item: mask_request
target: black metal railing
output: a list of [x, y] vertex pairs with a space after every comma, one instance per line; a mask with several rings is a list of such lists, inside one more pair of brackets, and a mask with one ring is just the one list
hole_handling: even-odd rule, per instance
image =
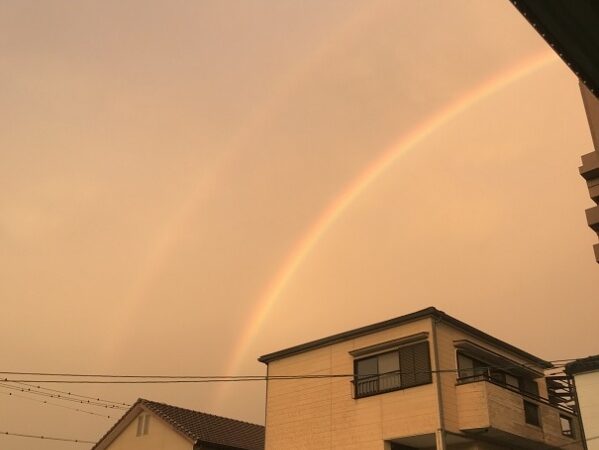
[[[483, 370], [479, 370], [477, 374], [465, 376], [459, 376], [457, 380], [458, 385], [471, 383], [481, 381], [486, 381], [516, 393], [522, 396], [533, 400], [537, 402], [551, 406], [567, 412], [574, 415], [576, 411], [572, 408], [560, 403], [550, 401], [550, 399], [542, 397], [537, 393], [535, 393], [524, 390], [519, 386], [511, 385], [499, 379], [488, 369]], [[460, 371], [458, 371], [458, 375], [460, 375]]]

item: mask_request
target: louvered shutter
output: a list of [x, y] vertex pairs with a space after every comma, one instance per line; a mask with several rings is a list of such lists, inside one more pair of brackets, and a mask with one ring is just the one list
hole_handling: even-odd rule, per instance
[[428, 342], [422, 342], [410, 346], [404, 347], [400, 349], [400, 358], [401, 386], [405, 388], [432, 382], [429, 351]]
[[428, 342], [422, 342], [414, 345], [414, 362], [416, 374], [415, 378], [418, 385], [432, 382], [431, 366], [430, 363], [429, 346]]

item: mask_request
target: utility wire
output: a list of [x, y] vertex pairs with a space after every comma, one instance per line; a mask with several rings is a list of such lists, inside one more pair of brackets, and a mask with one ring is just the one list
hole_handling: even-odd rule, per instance
[[19, 433], [15, 433], [4, 431], [0, 431], [0, 435], [16, 436], [19, 437], [34, 438], [46, 440], [50, 440], [68, 442], [78, 443], [93, 444], [97, 443], [93, 441], [82, 440], [78, 439], [73, 439], [58, 437], [54, 437], [39, 435], [34, 435]]
[[89, 400], [82, 400], [74, 398], [68, 397], [58, 394], [53, 394], [29, 388], [23, 388], [8, 384], [0, 383], [0, 387], [25, 393], [29, 393], [37, 395], [44, 397], [48, 397], [60, 400], [83, 404], [92, 406], [101, 407], [108, 409], [115, 409], [124, 410], [128, 408], [116, 405], [109, 405]]
[[129, 407], [131, 406], [131, 404], [104, 399], [97, 397], [88, 396], [74, 393], [69, 391], [64, 391], [43, 387], [42, 386], [19, 382], [18, 384], [47, 391], [61, 394], [65, 394], [71, 396], [91, 400], [93, 400], [115, 405]]
[[90, 411], [83, 410], [78, 408], [74, 408], [56, 403], [20, 395], [19, 394], [15, 394], [11, 392], [4, 392], [0, 391], [0, 393], [9, 396], [28, 400], [44, 404], [63, 408], [87, 414], [101, 417], [110, 419], [113, 417], [106, 415], [97, 413]]
[[[0, 371], [0, 374], [7, 375], [41, 376], [52, 377], [83, 378], [101, 378], [134, 379], [151, 379], [168, 380], [173, 379], [177, 380], [182, 379], [194, 379], [192, 380], [213, 379], [244, 379], [244, 380], [256, 378], [263, 379], [263, 375], [240, 375], [236, 376], [222, 375], [154, 375], [142, 374], [138, 375], [126, 374], [122, 375], [116, 374], [100, 374], [78, 373], [37, 372], [7, 371]], [[507, 369], [528, 368], [529, 364], [514, 364], [512, 365], [490, 365], [477, 367], [477, 369]], [[577, 358], [562, 359], [549, 361], [548, 362], [554, 364], [560, 367], [565, 365], [567, 362], [575, 360]], [[427, 372], [433, 373], [438, 372], [455, 372], [459, 369], [441, 369], [436, 371], [432, 370]], [[44, 380], [29, 380], [29, 382], [49, 382]], [[348, 375], [343, 374], [339, 376], [354, 376], [354, 374]], [[9, 381], [6, 377], [3, 381]]]
[[[416, 371], [392, 371], [382, 374], [375, 373], [369, 374], [317, 374], [295, 375], [270, 375], [266, 376], [262, 375], [236, 376], [202, 376], [194, 377], [190, 376], [178, 378], [174, 377], [165, 379], [160, 378], [122, 379], [103, 379], [99, 380], [79, 379], [34, 379], [6, 378], [0, 379], [0, 381], [11, 383], [45, 383], [68, 384], [175, 384], [184, 383], [191, 384], [223, 382], [237, 382], [260, 381], [285, 380], [346, 378], [365, 379], [381, 375], [409, 375], [424, 374], [447, 373], [457, 373], [461, 371], [486, 370], [482, 367], [478, 367], [474, 369], [447, 369]], [[474, 375], [484, 375], [483, 372]]]

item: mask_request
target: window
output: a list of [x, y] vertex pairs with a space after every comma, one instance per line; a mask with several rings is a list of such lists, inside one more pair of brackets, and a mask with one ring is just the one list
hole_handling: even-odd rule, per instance
[[517, 377], [510, 374], [506, 374], [505, 379], [505, 384], [509, 387], [516, 389], [520, 389], [520, 379]]
[[354, 364], [355, 377], [354, 381], [356, 398], [363, 397], [389, 391], [411, 387], [429, 383], [432, 381], [428, 342], [423, 342], [407, 346], [396, 350], [356, 360]]
[[137, 429], [136, 436], [140, 436], [148, 434], [149, 430], [150, 415], [148, 414], [141, 414], [138, 416], [137, 423]]
[[533, 379], [527, 378], [521, 378], [520, 383], [520, 390], [525, 393], [538, 397], [539, 395], [539, 391], [538, 384]]
[[524, 406], [524, 410], [525, 420], [526, 423], [531, 425], [540, 426], [539, 412], [539, 408], [537, 404], [524, 400], [523, 402]]
[[487, 375], [489, 365], [481, 361], [471, 357], [460, 352], [457, 354], [458, 364], [458, 377], [461, 379], [469, 379], [473, 380], [484, 379], [484, 376]]
[[571, 437], [575, 437], [574, 435], [572, 418], [567, 416], [561, 415], [560, 416], [560, 421], [562, 433], [565, 436]]

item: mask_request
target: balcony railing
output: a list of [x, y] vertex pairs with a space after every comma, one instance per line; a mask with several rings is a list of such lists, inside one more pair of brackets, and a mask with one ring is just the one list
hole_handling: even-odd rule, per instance
[[560, 409], [572, 414], [575, 414], [575, 410], [572, 408], [561, 403], [555, 402], [534, 393], [525, 391], [518, 386], [514, 386], [506, 383], [494, 377], [490, 370], [486, 369], [485, 371], [469, 376], [459, 377], [457, 381], [457, 385], [482, 381], [486, 381], [511, 391], [519, 394], [524, 397], [527, 397], [538, 402]]
[[432, 383], [432, 379], [430, 370], [424, 371], [395, 371], [374, 375], [356, 375], [352, 381], [354, 394], [354, 398], [361, 398], [379, 394], [423, 385]]
[[397, 371], [384, 374], [357, 378], [354, 380], [355, 392], [356, 397], [363, 397], [399, 389], [401, 388], [401, 375]]

